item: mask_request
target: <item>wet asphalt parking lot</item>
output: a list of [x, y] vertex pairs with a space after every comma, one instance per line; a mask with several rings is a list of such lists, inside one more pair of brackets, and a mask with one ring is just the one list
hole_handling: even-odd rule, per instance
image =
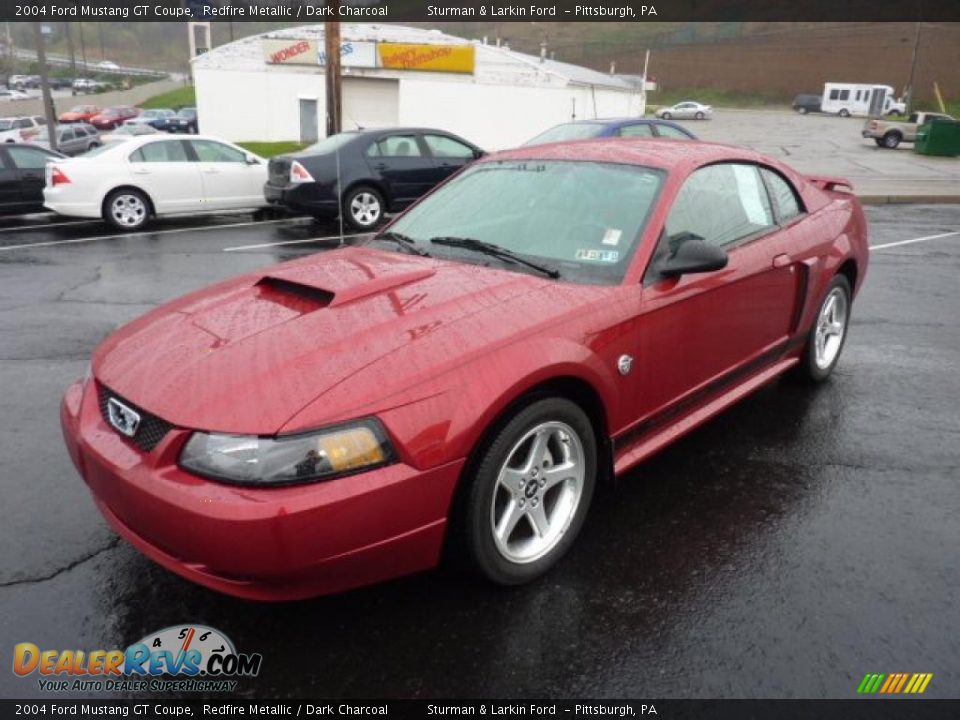
[[[175, 296], [237, 273], [325, 248], [310, 238], [336, 231], [301, 219], [253, 224], [247, 215], [160, 222], [144, 235], [116, 236], [99, 223], [41, 217], [0, 219], [0, 481], [2, 485], [0, 591], [0, 697], [42, 697], [36, 678], [18, 679], [8, 669], [14, 643], [30, 641], [44, 648], [114, 649], [171, 624], [200, 623], [219, 628], [243, 651], [264, 654], [261, 676], [240, 682], [239, 697], [369, 698], [430, 697], [851, 697], [866, 672], [933, 672], [926, 696], [960, 698], [960, 283], [960, 205], [870, 207], [872, 261], [840, 366], [830, 382], [814, 391], [782, 380], [771, 384], [646, 463], [596, 499], [582, 535], [563, 563], [538, 583], [511, 589], [492, 587], [440, 570], [331, 597], [274, 606], [240, 601], [202, 589], [160, 568], [117, 539], [99, 515], [62, 447], [57, 406], [67, 383], [83, 374], [93, 347], [118, 325]], [[904, 245], [890, 243], [953, 234]]]

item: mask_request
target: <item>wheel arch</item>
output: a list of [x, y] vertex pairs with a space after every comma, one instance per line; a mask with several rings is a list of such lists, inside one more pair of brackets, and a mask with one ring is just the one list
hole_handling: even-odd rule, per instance
[[852, 257], [845, 260], [838, 268], [836, 274], [845, 276], [850, 284], [851, 293], [855, 292], [857, 288], [857, 283], [859, 271], [856, 260]]
[[392, 199], [385, 185], [381, 182], [372, 178], [361, 177], [349, 180], [346, 184], [340, 196], [341, 203], [351, 192], [359, 187], [364, 186], [370, 187], [378, 191], [383, 198], [386, 205], [385, 211], [392, 208]]

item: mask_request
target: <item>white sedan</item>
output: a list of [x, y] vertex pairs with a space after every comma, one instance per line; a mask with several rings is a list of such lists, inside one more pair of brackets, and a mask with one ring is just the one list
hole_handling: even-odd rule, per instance
[[665, 107], [661, 108], [656, 111], [656, 117], [664, 119], [695, 119], [700, 120], [712, 117], [713, 110], [712, 106], [706, 105], [692, 101], [685, 101], [669, 107]]
[[118, 229], [138, 230], [153, 217], [158, 216], [266, 207], [263, 188], [267, 178], [267, 165], [264, 159], [230, 143], [212, 137], [192, 136], [188, 139], [168, 136], [146, 135], [132, 138], [124, 142], [107, 144], [80, 157], [47, 164], [44, 206], [62, 215], [89, 218], [100, 217]]

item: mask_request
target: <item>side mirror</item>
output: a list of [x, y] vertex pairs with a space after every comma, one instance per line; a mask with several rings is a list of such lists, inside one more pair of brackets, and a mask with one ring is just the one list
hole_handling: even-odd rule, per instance
[[245, 157], [247, 165], [257, 165], [261, 163], [258, 158], [251, 154], [247, 154]]
[[474, 159], [479, 159], [487, 155], [487, 152], [481, 149], [478, 149], [474, 151]]
[[722, 248], [708, 244], [704, 241], [697, 239], [684, 242], [665, 260], [659, 269], [661, 275], [667, 277], [677, 277], [687, 274], [710, 272], [724, 268], [728, 262], [728, 255]]

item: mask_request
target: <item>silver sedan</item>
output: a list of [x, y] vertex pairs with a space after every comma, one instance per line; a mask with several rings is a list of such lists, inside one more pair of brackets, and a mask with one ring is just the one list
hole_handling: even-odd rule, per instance
[[656, 117], [668, 120], [672, 118], [681, 119], [698, 119], [696, 120], [708, 119], [712, 117], [713, 110], [711, 106], [692, 101], [685, 101], [676, 104], [670, 107], [665, 107], [661, 108], [656, 111]]

